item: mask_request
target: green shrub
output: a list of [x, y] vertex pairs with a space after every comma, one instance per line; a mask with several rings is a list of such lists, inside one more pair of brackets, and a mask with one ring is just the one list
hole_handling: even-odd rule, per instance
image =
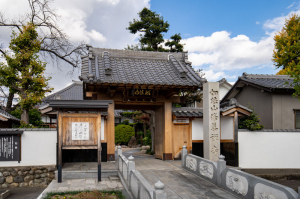
[[147, 145], [152, 146], [152, 141], [151, 134], [150, 130], [147, 130], [146, 132], [146, 136], [147, 137], [143, 138], [143, 145]]
[[115, 142], [116, 144], [120, 144], [127, 145], [131, 138], [131, 137], [135, 135], [134, 128], [128, 125], [119, 125], [115, 127]]
[[250, 109], [252, 109], [253, 111], [250, 116], [248, 116], [241, 118], [239, 123], [238, 128], [243, 129], [247, 129], [251, 131], [260, 130], [264, 128], [264, 126], [259, 124], [260, 120], [260, 119], [256, 113], [255, 114], [254, 110], [250, 105]]

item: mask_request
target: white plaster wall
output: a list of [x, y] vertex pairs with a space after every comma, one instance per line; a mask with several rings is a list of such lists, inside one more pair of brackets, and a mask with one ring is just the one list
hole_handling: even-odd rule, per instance
[[221, 121], [221, 139], [224, 140], [230, 139], [234, 139], [234, 131], [233, 133], [234, 129], [233, 122], [233, 117], [227, 116], [222, 116], [220, 117]]
[[194, 118], [196, 119], [192, 120], [192, 140], [203, 140], [203, 119], [201, 118]]
[[300, 141], [300, 132], [263, 132], [239, 131], [239, 166], [242, 168], [300, 168], [300, 160], [299, 156], [300, 148], [299, 139]]
[[4, 161], [0, 162], [0, 167], [11, 166], [24, 166], [47, 165], [55, 165], [56, 163], [56, 151], [57, 135], [57, 131], [24, 131], [22, 135], [21, 136], [21, 160], [19, 164], [17, 161]]
[[43, 122], [46, 123], [49, 121], [50, 123], [50, 120], [48, 116], [41, 116]]
[[229, 89], [223, 86], [220, 86], [219, 89], [219, 100], [223, 100], [222, 99], [226, 94], [229, 90]]

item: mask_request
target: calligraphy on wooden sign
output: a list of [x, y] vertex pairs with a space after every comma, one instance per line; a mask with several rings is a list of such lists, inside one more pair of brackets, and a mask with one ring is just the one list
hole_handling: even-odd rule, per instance
[[129, 102], [127, 103], [134, 102], [139, 102], [152, 103], [157, 101], [157, 97], [159, 92], [158, 90], [146, 89], [124, 89], [123, 92], [123, 102]]

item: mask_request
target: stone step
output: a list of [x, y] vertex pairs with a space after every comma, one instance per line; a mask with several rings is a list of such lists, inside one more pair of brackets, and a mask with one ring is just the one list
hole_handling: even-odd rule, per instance
[[117, 176], [109, 176], [110, 181], [120, 181], [120, 178]]
[[[97, 178], [98, 176], [98, 171], [96, 170], [86, 170], [84, 171], [80, 170], [64, 171], [63, 169], [62, 174], [62, 178], [65, 179], [76, 179], [93, 178]], [[102, 170], [101, 173], [101, 177], [103, 178], [107, 178], [111, 176], [118, 176], [118, 171], [116, 170]], [[58, 171], [55, 171], [55, 177], [57, 180]]]

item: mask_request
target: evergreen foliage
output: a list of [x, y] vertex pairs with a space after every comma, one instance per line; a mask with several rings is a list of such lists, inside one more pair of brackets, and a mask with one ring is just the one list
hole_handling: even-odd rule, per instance
[[[180, 42], [182, 38], [181, 37], [179, 32], [178, 34], [176, 34], [172, 36], [171, 37], [172, 41], [170, 41], [168, 40], [165, 44], [165, 45], [170, 47], [170, 52], [183, 52], [183, 45], [178, 42]], [[174, 49], [173, 47], [174, 45]]]
[[22, 31], [18, 34], [13, 31], [9, 47], [12, 51], [14, 55], [10, 55], [7, 53], [5, 53], [5, 58], [8, 63], [0, 63], [0, 84], [8, 88], [14, 92], [12, 93], [17, 93], [20, 97], [19, 103], [21, 107], [22, 112], [21, 119], [25, 124], [29, 124], [29, 110], [33, 108], [37, 104], [41, 102], [47, 92], [51, 92], [52, 89], [48, 86], [48, 81], [52, 78], [47, 78], [43, 75], [46, 68], [46, 63], [39, 60], [38, 52], [40, 51], [41, 43], [34, 25], [28, 23], [28, 25], [22, 27]]
[[259, 130], [263, 129], [264, 127], [264, 126], [259, 124], [260, 119], [257, 114], [256, 114], [252, 108], [251, 108], [253, 111], [250, 116], [247, 116], [240, 119], [239, 126], [237, 126], [241, 129], [247, 129], [252, 131]]
[[134, 128], [133, 127], [129, 125], [124, 125], [122, 124], [115, 127], [115, 142], [116, 144], [127, 145], [130, 140], [132, 136], [135, 136]]
[[139, 40], [141, 44], [142, 48], [147, 48], [144, 50], [151, 51], [158, 51], [159, 49], [159, 44], [163, 42], [164, 42], [163, 35], [162, 33], [167, 32], [169, 29], [169, 23], [164, 21], [162, 16], [161, 16], [155, 12], [153, 12], [147, 8], [144, 8], [143, 10], [138, 13], [140, 18], [140, 20], [133, 19], [133, 22], [129, 22], [129, 26], [127, 29], [131, 31], [129, 32], [135, 34], [138, 32], [144, 32], [144, 36], [142, 34]]
[[[33, 125], [33, 127], [42, 127], [43, 123], [42, 121], [41, 112], [36, 108], [34, 108], [29, 110], [29, 123]], [[22, 111], [20, 107], [17, 108], [13, 111], [12, 111], [9, 113], [19, 119], [21, 119], [21, 117]], [[24, 127], [24, 124], [23, 125]], [[32, 126], [31, 127], [32, 129]]]
[[294, 96], [300, 98], [300, 17], [294, 13], [289, 19], [287, 19], [283, 28], [280, 32], [276, 34], [274, 38], [275, 42], [275, 48], [273, 52], [273, 58], [272, 60], [277, 68], [282, 69], [276, 74], [285, 74], [290, 75], [293, 79], [293, 84], [295, 91]]

